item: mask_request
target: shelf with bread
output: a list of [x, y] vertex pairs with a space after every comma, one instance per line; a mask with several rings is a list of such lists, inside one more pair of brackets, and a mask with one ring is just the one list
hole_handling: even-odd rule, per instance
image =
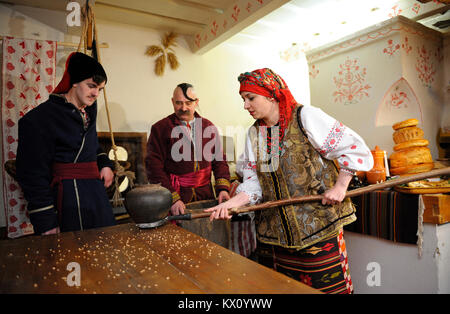
[[[391, 175], [405, 176], [424, 172], [431, 171], [435, 166], [429, 147], [429, 141], [424, 138], [424, 133], [422, 129], [418, 127], [418, 119], [408, 119], [397, 123], [392, 126], [394, 130], [393, 139], [395, 143], [394, 148], [394, 152], [389, 156], [390, 170]], [[448, 179], [444, 178], [433, 178], [426, 180], [412, 182], [393, 188], [397, 191], [405, 193], [418, 194], [450, 193], [450, 183]]]
[[[445, 167], [440, 161], [433, 161], [429, 147], [428, 149], [429, 141], [425, 139], [423, 130], [419, 128], [417, 119], [408, 119], [393, 125], [394, 132], [393, 137], [395, 143], [394, 147], [394, 151], [389, 158], [391, 174], [403, 176], [429, 171], [434, 168]], [[416, 181], [394, 187], [394, 191], [411, 194], [421, 194], [424, 206], [423, 222], [439, 224], [443, 224], [450, 221], [450, 194], [450, 177], [442, 177], [438, 178], [431, 178], [424, 180]]]

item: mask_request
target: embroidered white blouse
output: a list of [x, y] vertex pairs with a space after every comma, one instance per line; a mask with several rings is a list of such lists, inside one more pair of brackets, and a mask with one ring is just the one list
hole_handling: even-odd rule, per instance
[[[370, 150], [362, 138], [355, 132], [327, 114], [319, 108], [311, 106], [304, 106], [301, 112], [301, 119], [304, 129], [311, 144], [320, 154], [324, 159], [337, 160], [341, 170], [349, 172], [353, 174], [357, 171], [367, 171], [373, 168], [373, 158]], [[249, 134], [248, 132], [244, 152], [238, 159], [236, 166], [236, 172], [243, 177], [243, 183], [238, 186], [236, 193], [245, 192], [249, 197], [251, 206], [262, 199], [262, 190], [257, 177], [255, 157], [251, 146]]]

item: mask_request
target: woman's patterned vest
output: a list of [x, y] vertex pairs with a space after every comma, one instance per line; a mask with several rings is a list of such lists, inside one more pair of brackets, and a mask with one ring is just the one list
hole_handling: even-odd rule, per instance
[[[314, 195], [321, 194], [333, 186], [337, 179], [338, 173], [333, 161], [322, 158], [309, 142], [306, 135], [299, 126], [301, 106], [297, 106], [294, 110], [293, 118], [286, 130], [281, 148], [281, 154], [276, 153], [267, 158], [267, 136], [260, 136], [260, 132], [264, 132], [264, 127], [259, 128], [257, 121], [250, 135], [253, 150], [256, 157], [258, 178], [262, 189], [264, 202], [308, 195]], [[258, 238], [261, 242], [289, 248], [302, 249], [320, 241], [324, 238], [337, 231], [344, 226], [356, 220], [355, 209], [349, 198], [336, 205], [323, 205], [319, 202], [308, 202], [274, 208], [255, 212]], [[271, 147], [278, 147], [277, 143]]]

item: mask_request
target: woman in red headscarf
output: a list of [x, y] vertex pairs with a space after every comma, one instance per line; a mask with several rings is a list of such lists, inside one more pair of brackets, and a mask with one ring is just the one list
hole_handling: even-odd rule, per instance
[[[283, 206], [255, 212], [255, 222], [258, 241], [258, 261], [291, 277], [306, 283], [326, 293], [353, 293], [342, 230], [344, 226], [356, 220], [354, 205], [345, 196], [349, 184], [356, 171], [369, 171], [373, 166], [373, 159], [369, 149], [362, 138], [352, 130], [317, 108], [298, 104], [283, 79], [271, 70], [265, 68], [241, 74], [238, 79], [240, 83], [240, 94], [244, 101], [244, 107], [256, 121], [248, 132], [242, 165], [243, 183], [238, 187], [236, 196], [218, 206], [205, 210], [212, 213], [210, 219], [230, 219], [228, 209], [262, 201], [270, 201], [302, 196], [323, 194], [322, 201]], [[337, 160], [340, 167], [336, 168], [333, 160]]]

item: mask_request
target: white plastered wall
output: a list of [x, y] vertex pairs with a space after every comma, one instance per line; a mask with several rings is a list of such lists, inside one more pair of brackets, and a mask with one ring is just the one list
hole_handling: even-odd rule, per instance
[[[243, 132], [253, 123], [253, 119], [243, 108], [243, 101], [238, 93], [239, 85], [237, 78], [240, 73], [268, 66], [284, 77], [299, 102], [309, 104], [309, 82], [307, 71], [306, 60], [302, 59], [289, 63], [281, 60], [276, 46], [271, 50], [267, 47], [235, 46], [226, 42], [202, 55], [195, 54], [191, 52], [185, 39], [181, 37], [177, 40], [178, 46], [174, 48], [181, 66], [175, 71], [167, 66], [163, 76], [159, 77], [154, 74], [154, 58], [144, 55], [147, 47], [154, 44], [159, 45], [162, 33], [152, 29], [124, 24], [97, 20], [99, 43], [108, 43], [108, 48], [101, 48], [100, 57], [108, 75], [108, 83], [105, 87], [113, 132], [145, 132], [149, 132], [152, 124], [173, 112], [171, 101], [173, 90], [178, 83], [188, 82], [194, 85], [200, 100], [200, 114], [206, 117], [218, 126], [223, 135], [232, 136], [235, 140], [237, 158], [243, 149]], [[39, 16], [41, 20], [59, 20], [63, 25], [66, 17], [63, 12], [55, 15], [53, 12], [31, 8], [24, 8], [19, 11], [15, 11], [6, 6], [0, 5], [0, 35], [45, 40], [52, 40], [78, 43], [79, 38], [67, 34], [64, 25], [48, 26], [33, 18]], [[56, 81], [59, 81], [63, 74], [66, 57], [76, 48], [58, 47]], [[104, 99], [99, 97], [97, 131], [109, 131]], [[6, 226], [6, 221], [3, 208], [0, 209], [0, 226]], [[3, 207], [3, 199], [0, 203]]]

